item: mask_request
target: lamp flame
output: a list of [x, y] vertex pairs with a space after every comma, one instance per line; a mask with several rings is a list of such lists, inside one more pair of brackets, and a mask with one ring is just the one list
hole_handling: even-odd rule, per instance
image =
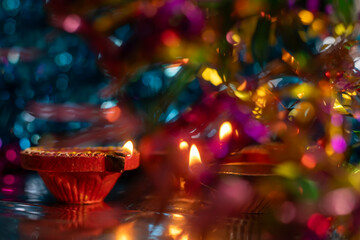
[[220, 142], [221, 141], [223, 141], [229, 138], [232, 133], [232, 126], [230, 122], [226, 121], [220, 126], [219, 135]]
[[179, 149], [182, 150], [187, 150], [189, 146], [187, 142], [185, 141], [181, 141], [179, 144]]
[[133, 145], [132, 141], [128, 141], [123, 145], [123, 149], [130, 153], [131, 156], [133, 153]]
[[201, 160], [200, 154], [198, 149], [195, 144], [192, 144], [190, 149], [189, 160], [189, 165], [190, 167], [196, 164], [200, 164], [202, 163]]

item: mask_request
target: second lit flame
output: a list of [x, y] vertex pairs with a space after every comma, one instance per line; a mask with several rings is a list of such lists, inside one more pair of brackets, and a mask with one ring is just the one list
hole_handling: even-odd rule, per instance
[[201, 160], [200, 154], [198, 149], [197, 148], [195, 144], [192, 144], [190, 149], [189, 160], [189, 167], [190, 167], [197, 164], [201, 164], [202, 163]]
[[230, 122], [227, 121], [223, 123], [222, 124], [220, 127], [219, 133], [219, 137], [220, 141], [224, 141], [228, 139], [231, 136], [232, 132], [232, 126]]
[[131, 156], [133, 153], [133, 145], [132, 141], [128, 141], [123, 145], [123, 149], [127, 151]]

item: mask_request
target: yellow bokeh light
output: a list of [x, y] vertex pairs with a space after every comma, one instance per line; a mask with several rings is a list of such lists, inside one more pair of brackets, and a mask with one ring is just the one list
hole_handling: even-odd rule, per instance
[[323, 20], [321, 19], [315, 19], [311, 26], [314, 31], [316, 32], [320, 32], [324, 30], [325, 24]]
[[262, 97], [266, 96], [266, 89], [263, 87], [259, 87], [261, 88], [258, 88], [256, 92], [258, 96]]
[[216, 69], [208, 68], [206, 68], [202, 73], [202, 75], [201, 75], [203, 79], [210, 82], [214, 85], [217, 86], [223, 83], [223, 82]]
[[338, 35], [343, 35], [346, 31], [346, 30], [345, 26], [341, 23], [339, 24], [337, 24], [334, 29], [335, 33]]
[[303, 24], [307, 25], [311, 24], [314, 18], [313, 14], [309, 11], [305, 10], [301, 10], [298, 14], [299, 17]]
[[275, 169], [274, 168], [274, 172], [281, 176], [285, 177], [286, 178], [293, 179], [297, 178], [300, 174], [298, 167], [295, 163], [290, 162], [287, 162], [277, 165]]
[[304, 83], [294, 87], [291, 91], [292, 98], [293, 97], [298, 97], [300, 99], [305, 97], [306, 98], [313, 95], [313, 94], [315, 90], [314, 86], [312, 84]]
[[241, 40], [241, 38], [238, 34], [234, 33], [231, 38], [232, 38], [232, 39], [235, 43], [235, 45], [239, 44]]

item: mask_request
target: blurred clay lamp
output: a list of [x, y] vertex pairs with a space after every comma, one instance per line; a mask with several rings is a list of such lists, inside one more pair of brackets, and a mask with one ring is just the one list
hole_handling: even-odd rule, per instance
[[21, 163], [23, 168], [31, 170], [37, 171], [44, 181], [51, 193], [59, 200], [66, 203], [87, 204], [101, 202], [111, 190], [118, 179], [124, 171], [136, 169], [139, 165], [139, 153], [133, 149], [133, 145], [130, 140], [122, 147], [100, 147], [78, 148], [49, 148], [35, 147], [24, 150], [21, 154]]
[[[279, 149], [273, 149], [276, 148], [280, 148], [281, 150], [282, 145], [270, 145], [257, 145], [245, 147], [234, 155], [230, 155], [223, 160], [228, 163], [220, 164], [218, 173], [221, 178], [234, 177], [240, 177], [245, 180], [256, 185], [256, 182], [261, 181], [267, 181], [278, 176], [274, 173], [274, 169], [277, 164], [271, 155], [274, 152], [279, 151]], [[247, 203], [245, 211], [248, 213], [259, 213], [264, 211], [270, 202], [267, 193], [262, 195], [257, 195], [253, 198]]]

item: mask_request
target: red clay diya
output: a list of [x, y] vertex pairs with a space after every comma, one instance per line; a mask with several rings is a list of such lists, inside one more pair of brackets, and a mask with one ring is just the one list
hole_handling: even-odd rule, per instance
[[135, 151], [129, 150], [124, 147], [102, 147], [80, 148], [60, 148], [62, 149], [50, 148], [35, 147], [24, 150], [21, 154], [21, 163], [23, 168], [31, 170], [37, 171], [44, 181], [51, 193], [59, 200], [63, 202], [75, 204], [90, 204], [100, 202], [104, 199], [113, 187], [117, 180], [124, 171], [136, 169], [139, 165], [139, 153]]

